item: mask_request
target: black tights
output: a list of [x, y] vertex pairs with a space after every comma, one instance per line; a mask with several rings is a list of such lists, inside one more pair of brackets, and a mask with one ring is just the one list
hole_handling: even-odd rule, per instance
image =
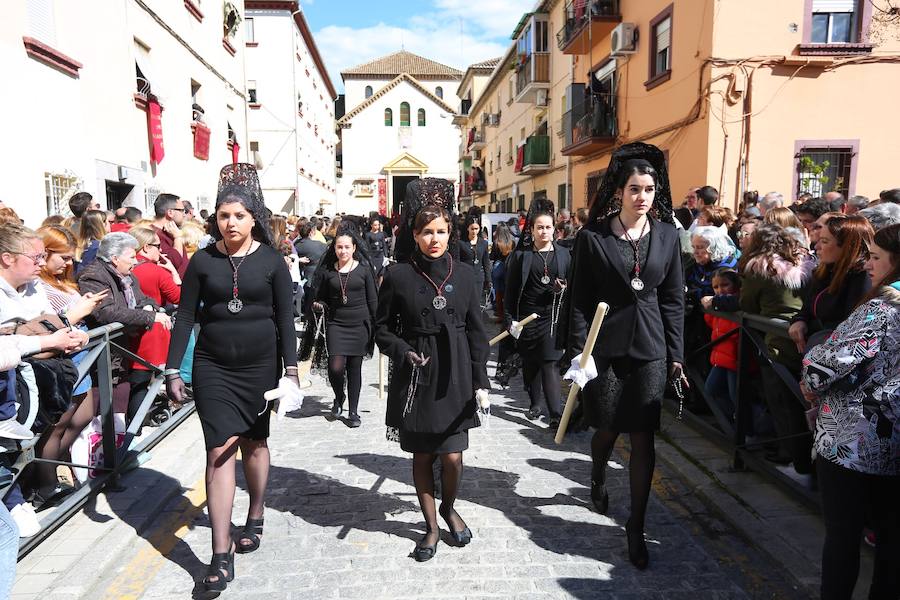
[[441, 462], [441, 514], [450, 521], [450, 526], [456, 531], [461, 531], [465, 529], [466, 525], [454, 508], [454, 504], [457, 497], [463, 470], [462, 452], [446, 453], [447, 454], [413, 453], [413, 478], [418, 498], [428, 531], [427, 535], [423, 541], [423, 545], [429, 546], [437, 543], [439, 536], [439, 528], [434, 496], [434, 479], [433, 464], [439, 457]]
[[[523, 376], [526, 389], [529, 395], [532, 410], [539, 410], [545, 403], [550, 418], [558, 418], [561, 414], [561, 397], [560, 380], [555, 361], [541, 361], [523, 360]], [[541, 390], [545, 399], [541, 400]]]
[[[655, 463], [654, 432], [633, 432], [629, 433], [631, 445], [631, 455], [629, 463], [629, 470], [631, 505], [631, 511], [630, 520], [635, 530], [643, 531]], [[591, 446], [593, 466], [592, 471], [592, 480], [600, 484], [605, 484], [605, 475], [607, 463], [610, 457], [619, 433], [605, 430], [597, 430], [592, 439]]]
[[342, 406], [344, 401], [345, 373], [346, 379], [347, 393], [349, 397], [349, 412], [353, 415], [358, 414], [358, 408], [361, 385], [361, 369], [363, 360], [363, 356], [351, 356], [333, 355], [329, 357], [328, 377], [338, 403]]

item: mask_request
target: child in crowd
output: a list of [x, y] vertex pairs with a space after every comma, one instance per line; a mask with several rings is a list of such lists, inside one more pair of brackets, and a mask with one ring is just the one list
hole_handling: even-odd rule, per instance
[[[705, 392], [716, 404], [727, 419], [733, 424], [737, 402], [738, 335], [734, 334], [713, 346], [710, 357], [711, 370], [705, 384]], [[728, 268], [721, 268], [712, 275], [712, 287], [715, 295], [703, 297], [701, 302], [705, 309], [714, 309], [717, 303], [736, 302], [740, 292], [740, 277], [735, 270]], [[715, 340], [738, 328], [738, 323], [722, 317], [706, 314], [704, 318], [711, 331], [711, 339]]]

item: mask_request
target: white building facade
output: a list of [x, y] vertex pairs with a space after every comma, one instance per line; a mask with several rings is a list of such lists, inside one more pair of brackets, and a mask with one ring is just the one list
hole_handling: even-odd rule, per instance
[[246, 18], [244, 22], [246, 70], [248, 97], [248, 134], [252, 159], [257, 164], [267, 206], [275, 212], [309, 215], [320, 209], [333, 210], [336, 191], [335, 164], [335, 150], [337, 142], [334, 126], [334, 102], [337, 96], [303, 14], [295, 1], [245, 0]]
[[[2, 94], [0, 110], [6, 116], [4, 131], [10, 143], [0, 145], [0, 164], [6, 185], [0, 197], [31, 226], [37, 226], [47, 214], [68, 213], [67, 199], [79, 190], [90, 192], [103, 208], [137, 206], [149, 216], [154, 198], [161, 192], [172, 192], [193, 203], [196, 209], [213, 207], [218, 174], [223, 165], [247, 158], [246, 117], [243, 63], [243, 1], [185, 0], [94, 0], [85, 3], [60, 0], [24, 0], [9, 3], [0, 31], [0, 58], [6, 83], [17, 92]], [[156, 137], [157, 152], [152, 155], [152, 128]]]
[[462, 73], [452, 68], [405, 51], [401, 51], [342, 72], [345, 88], [346, 114], [337, 121], [341, 140], [342, 175], [338, 182], [335, 212], [363, 215], [375, 210], [387, 216], [398, 212], [402, 205], [406, 186], [413, 178], [438, 177], [459, 183], [458, 151], [461, 130], [453, 122], [457, 101], [455, 95]]

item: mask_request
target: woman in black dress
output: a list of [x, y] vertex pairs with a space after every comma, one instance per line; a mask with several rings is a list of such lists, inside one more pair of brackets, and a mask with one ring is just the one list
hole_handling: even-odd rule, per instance
[[371, 220], [370, 227], [370, 231], [366, 232], [364, 236], [364, 240], [368, 248], [368, 255], [371, 260], [376, 281], [380, 282], [383, 272], [386, 254], [386, 248], [385, 235], [382, 229], [382, 221], [376, 217]]
[[668, 375], [686, 384], [682, 374], [683, 350], [684, 295], [679, 238], [673, 222], [669, 184], [663, 153], [654, 146], [635, 142], [616, 150], [594, 202], [586, 226], [579, 232], [574, 246], [569, 288], [567, 348], [571, 356], [581, 353], [597, 303], [606, 302], [610, 307], [592, 354], [599, 376], [588, 383], [583, 390], [586, 417], [596, 429], [591, 445], [593, 465], [590, 497], [599, 512], [606, 513], [608, 506], [605, 478], [606, 465], [619, 433], [628, 432], [631, 443], [630, 471], [631, 513], [626, 526], [629, 560], [641, 570], [650, 562], [642, 532], [655, 462], [654, 433], [659, 427], [661, 403]]
[[490, 291], [491, 283], [491, 273], [490, 260], [488, 254], [488, 242], [480, 234], [481, 230], [480, 219], [476, 214], [470, 214], [465, 217], [463, 232], [465, 238], [458, 241], [460, 263], [466, 264], [472, 269], [475, 276], [476, 289], [480, 295], [480, 303], [484, 305], [484, 299]]
[[[398, 248], [410, 248], [410, 254], [400, 254], [398, 263], [388, 266], [379, 294], [376, 327], [376, 340], [381, 351], [392, 360], [388, 395], [386, 421], [389, 439], [398, 439], [403, 450], [413, 453], [413, 479], [428, 531], [413, 551], [417, 561], [427, 561], [435, 555], [440, 535], [437, 512], [442, 516], [457, 544], [466, 545], [473, 535], [454, 507], [462, 476], [462, 452], [468, 448], [468, 430], [477, 425], [476, 391], [485, 396], [489, 385], [486, 369], [489, 348], [473, 276], [470, 269], [462, 267], [449, 250], [453, 219], [446, 207], [452, 203], [453, 187], [448, 181], [429, 178], [412, 182], [407, 189], [407, 212], [427, 202], [412, 218], [407, 214], [398, 237]], [[439, 511], [435, 511], [433, 462], [440, 458], [442, 503]], [[404, 236], [414, 237], [414, 245], [405, 241]]]
[[539, 419], [546, 407], [551, 429], [555, 430], [561, 415], [561, 392], [557, 363], [564, 353], [557, 346], [558, 319], [566, 287], [566, 280], [570, 259], [569, 250], [554, 242], [554, 207], [552, 201], [536, 200], [529, 211], [523, 237], [508, 260], [505, 304], [509, 326], [535, 312], [540, 317], [527, 325], [520, 332], [513, 331], [514, 338], [518, 333], [516, 345], [523, 362], [523, 380], [530, 399], [529, 419]]
[[[212, 533], [213, 558], [203, 582], [208, 591], [222, 591], [234, 577], [234, 552], [252, 552], [259, 547], [270, 458], [266, 440], [269, 434], [269, 406], [262, 394], [278, 386], [283, 367], [287, 378], [297, 385], [296, 337], [293, 319], [293, 300], [290, 273], [281, 254], [271, 246], [265, 207], [254, 165], [234, 164], [222, 169], [212, 234], [218, 241], [193, 255], [183, 281], [180, 303], [170, 345], [165, 373], [170, 398], [181, 403], [185, 388], [178, 372], [194, 323], [201, 325], [193, 362], [193, 392], [207, 447], [206, 489]], [[247, 521], [236, 545], [231, 538], [231, 519], [235, 489], [235, 461], [239, 448], [250, 499]]]
[[328, 354], [328, 378], [335, 395], [331, 413], [334, 418], [339, 417], [343, 410], [345, 384], [349, 400], [349, 417], [346, 424], [352, 428], [360, 427], [361, 421], [358, 412], [359, 397], [361, 388], [361, 370], [364, 357], [371, 354], [377, 298], [375, 282], [371, 266], [361, 249], [361, 241], [352, 225], [348, 223], [336, 232], [336, 237], [324, 255], [314, 279], [315, 294], [312, 309], [317, 312], [326, 311], [326, 346]]

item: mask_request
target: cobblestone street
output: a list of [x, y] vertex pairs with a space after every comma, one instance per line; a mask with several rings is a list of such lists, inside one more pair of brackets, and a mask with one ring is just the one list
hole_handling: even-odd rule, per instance
[[[652, 563], [646, 573], [635, 570], [627, 560], [623, 525], [628, 516], [627, 447], [621, 445], [610, 464], [610, 516], [600, 516], [588, 507], [589, 433], [570, 435], [563, 446], [556, 446], [545, 423], [534, 423], [523, 416], [529, 405], [518, 378], [509, 391], [494, 391], [494, 413], [488, 426], [472, 432], [458, 509], [474, 532], [474, 541], [465, 549], [449, 546], [446, 529], [434, 560], [419, 565], [409, 555], [424, 527], [411, 483], [411, 458], [384, 438], [383, 402], [377, 399], [376, 359], [365, 362], [361, 428], [354, 430], [325, 418], [332, 398], [323, 378], [314, 377], [302, 410], [273, 425], [270, 490], [262, 548], [254, 554], [236, 556], [236, 578], [226, 593], [247, 598], [472, 598], [805, 598], [792, 578], [750, 545], [692, 493], [690, 485], [659, 464], [647, 524]], [[174, 493], [144, 526], [131, 524], [142, 536], [129, 535], [103, 572], [89, 585], [55, 583], [51, 598], [104, 597], [186, 598], [193, 591], [210, 557], [208, 522], [203, 508], [202, 443], [195, 417], [177, 435], [190, 441], [152, 487], [179, 479], [187, 493]], [[243, 524], [248, 499], [240, 483], [232, 522]], [[36, 574], [21, 575], [14, 599], [34, 598], [26, 583]], [[122, 515], [142, 512], [140, 498]], [[155, 458], [134, 476], [154, 467]], [[75, 519], [60, 530], [80, 526]]]

